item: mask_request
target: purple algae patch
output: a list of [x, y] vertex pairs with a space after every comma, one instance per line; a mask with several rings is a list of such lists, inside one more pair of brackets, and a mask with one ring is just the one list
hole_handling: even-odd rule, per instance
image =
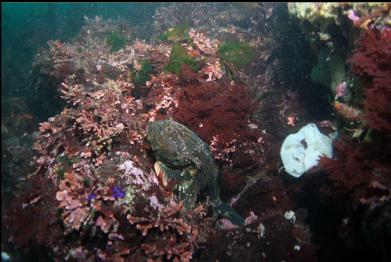
[[112, 193], [113, 197], [118, 198], [123, 198], [125, 197], [125, 193], [123, 189], [119, 186], [117, 185], [112, 188]]
[[94, 193], [92, 193], [88, 195], [88, 200], [89, 202], [97, 198], [97, 195]]

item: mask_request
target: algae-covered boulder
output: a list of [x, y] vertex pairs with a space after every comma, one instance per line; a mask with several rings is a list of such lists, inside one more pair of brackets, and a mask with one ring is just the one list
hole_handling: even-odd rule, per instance
[[[343, 50], [347, 48], [343, 46], [347, 41], [353, 43], [355, 35], [354, 31], [355, 27], [360, 26], [360, 28], [366, 29], [368, 24], [372, 23], [377, 26], [383, 27], [390, 24], [389, 4], [383, 3], [345, 3], [336, 2], [334, 3], [288, 3], [288, 10], [290, 17], [298, 21], [300, 24], [307, 40], [311, 43], [312, 48], [316, 49], [319, 41], [330, 44]], [[373, 13], [380, 14], [374, 17]], [[358, 20], [360, 24], [355, 24]]]
[[254, 60], [255, 56], [255, 50], [247, 44], [246, 43], [238, 42], [224, 42], [220, 47], [218, 51], [218, 53], [221, 59], [225, 62], [232, 64], [237, 67], [239, 68], [243, 68], [247, 66]]
[[313, 24], [318, 24], [322, 29], [329, 24], [333, 24], [340, 25], [343, 19], [349, 12], [353, 12], [361, 17], [368, 16], [374, 9], [378, 8], [382, 8], [385, 4], [380, 2], [354, 3], [346, 3], [335, 2], [331, 3], [288, 3], [288, 10], [290, 15], [302, 21], [307, 21]]
[[341, 4], [339, 3], [288, 3], [288, 10], [291, 15], [301, 20], [306, 20], [312, 23], [316, 22], [321, 23], [332, 23], [334, 22], [338, 23], [338, 17]]

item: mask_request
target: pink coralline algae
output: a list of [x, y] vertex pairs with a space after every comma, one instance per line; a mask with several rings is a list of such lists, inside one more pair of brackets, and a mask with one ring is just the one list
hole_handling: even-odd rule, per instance
[[158, 181], [156, 176], [155, 176], [153, 172], [149, 173], [145, 173], [144, 171], [139, 168], [135, 167], [133, 162], [129, 160], [126, 160], [125, 162], [118, 166], [119, 170], [123, 170], [122, 180], [127, 184], [132, 185], [136, 185], [142, 187], [143, 190], [150, 190], [151, 187], [156, 186], [158, 185]]
[[148, 113], [148, 118], [153, 121], [154, 120], [159, 120], [164, 119], [172, 115], [174, 109], [177, 105], [177, 100], [175, 94], [176, 91], [175, 86], [178, 78], [174, 75], [170, 74], [168, 75], [160, 75], [157, 77], [153, 77], [148, 84], [150, 90], [146, 99], [145, 103], [152, 107]]
[[[136, 226], [143, 236], [149, 236], [150, 240], [149, 243], [142, 244], [141, 248], [148, 257], [159, 260], [164, 259], [172, 259], [175, 261], [189, 261], [192, 259], [194, 250], [198, 244], [202, 242], [201, 235], [205, 233], [207, 226], [198, 223], [197, 221], [205, 216], [205, 212], [203, 206], [198, 207], [192, 211], [188, 212], [185, 216], [179, 216], [183, 209], [183, 205], [171, 201], [170, 204], [163, 208], [162, 209], [159, 218], [134, 216], [128, 215], [127, 218], [131, 224]], [[167, 241], [159, 241], [163, 237]], [[156, 232], [161, 232], [158, 234], [149, 232]]]
[[206, 80], [207, 82], [214, 81], [223, 77], [224, 73], [222, 70], [220, 63], [217, 59], [216, 61], [212, 62], [213, 61], [208, 62], [206, 67], [203, 68], [200, 72], [205, 75], [207, 75], [207, 79]]
[[223, 218], [218, 221], [218, 227], [223, 230], [230, 230], [237, 229], [238, 227], [238, 226], [234, 224], [230, 221], [227, 219]]
[[295, 126], [297, 121], [297, 117], [295, 116], [290, 115], [289, 117], [288, 115], [287, 121], [287, 125], [294, 127]]
[[210, 55], [215, 55], [218, 49], [219, 41], [209, 39], [204, 33], [196, 31], [196, 30], [192, 28], [192, 29], [189, 30], [189, 35], [198, 49], [199, 49], [204, 53]]
[[258, 216], [253, 213], [255, 212], [251, 211], [248, 217], [246, 217], [245, 221], [245, 225], [248, 225], [254, 223], [258, 218]]
[[58, 191], [56, 195], [56, 199], [60, 202], [59, 207], [64, 209], [62, 216], [64, 222], [68, 230], [74, 229], [78, 230], [82, 224], [87, 218], [90, 212], [90, 208], [86, 200], [89, 197], [85, 197], [86, 193], [82, 194], [77, 193], [80, 190], [84, 190], [82, 183], [81, 177], [75, 174], [71, 173], [65, 173], [65, 179], [60, 183], [59, 188], [62, 191]]

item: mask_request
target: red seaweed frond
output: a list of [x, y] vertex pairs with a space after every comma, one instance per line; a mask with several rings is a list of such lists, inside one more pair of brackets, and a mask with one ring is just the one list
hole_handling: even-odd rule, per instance
[[373, 183], [381, 185], [387, 188], [391, 185], [390, 169], [391, 171], [390, 161], [389, 148], [385, 147], [379, 148], [379, 145], [369, 144], [357, 144], [337, 142], [335, 146], [336, 156], [334, 159], [329, 159], [324, 157], [320, 159], [320, 164], [329, 174], [329, 178], [337, 188], [351, 195], [353, 200], [357, 203], [363, 199], [374, 197], [377, 199], [381, 199], [384, 194], [388, 195], [390, 192], [384, 192], [379, 194], [378, 190], [374, 190]]
[[185, 125], [199, 135], [201, 139], [210, 145], [215, 159], [231, 166], [246, 166], [250, 167], [260, 163], [262, 154], [262, 142], [264, 142], [263, 135], [257, 125], [252, 122], [250, 118], [256, 107], [250, 96], [249, 92], [246, 86], [242, 84], [226, 83], [224, 80], [219, 82], [208, 82], [202, 81], [189, 83], [175, 93], [179, 105], [174, 110], [174, 118], [179, 122]]
[[363, 32], [362, 37], [358, 40], [355, 52], [350, 61], [353, 73], [359, 76], [363, 83], [365, 99], [364, 102], [364, 107], [366, 115], [366, 121], [370, 127], [387, 134], [391, 134], [391, 47], [391, 31], [388, 27], [381, 31], [373, 29]]
[[[233, 85], [220, 85], [213, 83], [201, 83], [197, 85], [189, 85], [183, 88], [177, 96], [178, 100], [178, 107], [174, 115], [180, 122], [185, 124], [199, 135], [203, 139], [210, 144], [214, 136], [219, 135], [223, 143], [231, 141], [248, 128], [250, 114], [254, 111], [254, 104], [251, 99], [245, 86], [237, 84]], [[239, 97], [237, 94], [241, 94]]]
[[23, 193], [14, 199], [9, 209], [5, 211], [4, 222], [5, 226], [9, 229], [10, 239], [15, 243], [17, 247], [23, 247], [29, 244], [33, 243], [47, 247], [53, 247], [62, 243], [62, 230], [61, 225], [57, 219], [57, 211], [54, 186], [48, 181], [37, 175], [34, 176], [23, 184]]

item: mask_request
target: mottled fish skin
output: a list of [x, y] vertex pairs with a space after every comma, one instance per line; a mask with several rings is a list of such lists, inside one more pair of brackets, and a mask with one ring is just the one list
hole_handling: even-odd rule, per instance
[[[150, 145], [155, 154], [157, 160], [162, 162], [161, 164], [163, 169], [168, 170], [173, 169], [170, 177], [174, 177], [175, 170], [182, 170], [182, 174], [187, 181], [180, 186], [183, 188], [188, 188], [183, 191], [192, 189], [199, 192], [180, 192], [182, 199], [189, 202], [186, 206], [191, 207], [194, 203], [194, 194], [204, 192], [210, 199], [219, 214], [228, 218], [233, 222], [237, 224], [243, 224], [243, 219], [229, 206], [221, 202], [219, 195], [220, 192], [217, 180], [218, 174], [218, 169], [215, 164], [208, 145], [204, 142], [191, 130], [185, 126], [172, 120], [157, 121], [149, 122], [147, 126], [147, 134]], [[188, 184], [188, 187], [183, 186]]]
[[181, 169], [193, 167], [198, 170], [197, 179], [199, 183], [200, 190], [203, 190], [211, 179], [217, 179], [218, 169], [215, 164], [208, 145], [199, 138], [192, 130], [181, 124], [171, 120], [164, 120], [160, 121], [148, 122], [147, 129], [148, 139], [151, 146], [156, 155], [157, 159], [161, 161], [171, 168], [177, 169]]

